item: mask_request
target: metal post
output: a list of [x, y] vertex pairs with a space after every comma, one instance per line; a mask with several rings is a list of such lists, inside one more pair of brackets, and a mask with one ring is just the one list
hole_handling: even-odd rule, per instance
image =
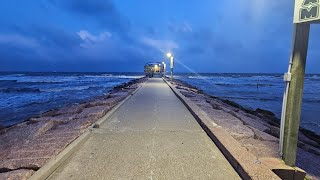
[[285, 112], [285, 116], [283, 140], [283, 159], [288, 166], [295, 166], [296, 160], [297, 147], [298, 137], [300, 122], [301, 109], [303, 92], [305, 72], [306, 61], [308, 46], [309, 34], [310, 28], [310, 24], [303, 23], [301, 24], [294, 24], [294, 35], [291, 59], [292, 59], [291, 74], [291, 78], [290, 82], [287, 96]]
[[174, 59], [172, 55], [170, 61], [171, 75], [171, 82], [173, 79], [173, 75], [174, 63]]
[[166, 75], [166, 65], [163, 61], [162, 64], [162, 69], [163, 67], [162, 72], [163, 77], [167, 76]]
[[173, 68], [171, 68], [171, 82], [173, 79]]
[[167, 68], [166, 70], [166, 64], [164, 64], [164, 76], [166, 76], [166, 72]]

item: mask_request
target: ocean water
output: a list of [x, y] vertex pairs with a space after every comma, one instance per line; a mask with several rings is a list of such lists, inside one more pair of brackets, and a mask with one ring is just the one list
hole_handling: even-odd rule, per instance
[[[283, 74], [196, 74], [198, 75], [190, 74], [177, 74], [176, 78], [182, 80], [203, 90], [208, 94], [236, 102], [247, 108], [253, 109], [260, 108], [274, 112], [280, 119], [281, 113], [283, 96], [285, 84], [283, 80]], [[320, 134], [320, 75], [307, 75], [306, 74], [302, 109], [301, 126]]]
[[113, 87], [120, 84], [143, 76], [143, 73], [22, 73], [18, 73], [0, 72], [0, 126], [8, 126], [16, 124], [36, 115], [49, 110], [62, 107], [68, 104], [77, 103], [89, 100], [108, 92]]
[[[49, 110], [62, 107], [68, 104], [84, 102], [106, 93], [115, 86], [143, 76], [143, 73], [22, 73], [14, 73], [0, 72], [0, 126], [7, 126], [16, 124], [41, 113]], [[203, 90], [208, 94], [222, 98], [234, 101], [247, 108], [253, 109], [260, 108], [274, 112], [279, 118], [281, 114], [282, 101], [284, 89], [283, 75], [279, 74], [178, 74], [174, 77], [180, 79]], [[306, 75], [302, 109], [301, 126], [320, 134], [320, 75]]]

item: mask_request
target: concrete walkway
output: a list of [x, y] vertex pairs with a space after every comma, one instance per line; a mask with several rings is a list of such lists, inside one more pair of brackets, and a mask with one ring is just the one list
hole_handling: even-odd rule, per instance
[[141, 89], [124, 104], [98, 129], [94, 131], [88, 141], [48, 178], [50, 179], [156, 179], [241, 179], [218, 149], [201, 128], [191, 114], [161, 78], [154, 79], [149, 79]]

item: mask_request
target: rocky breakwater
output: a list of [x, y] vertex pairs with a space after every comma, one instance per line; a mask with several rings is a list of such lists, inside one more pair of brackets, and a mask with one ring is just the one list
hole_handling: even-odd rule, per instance
[[85, 131], [90, 126], [105, 115], [110, 110], [129, 95], [140, 86], [140, 83], [144, 82], [147, 78], [139, 78], [115, 87], [106, 95], [99, 97], [92, 101], [79, 104], [70, 105], [58, 110], [53, 110], [42, 114], [38, 117], [32, 118], [20, 124], [0, 130], [0, 180], [5, 179], [27, 179], [50, 159], [54, 157]]
[[[211, 96], [196, 88], [184, 82], [175, 79], [172, 83], [174, 87], [180, 91], [180, 93], [190, 100], [204, 111], [209, 116], [212, 121], [222, 127], [248, 151], [256, 157], [259, 162], [264, 162], [268, 164], [272, 164], [272, 158], [279, 158], [279, 133], [280, 135], [279, 124], [280, 120], [271, 112], [259, 108], [255, 110], [247, 109], [234, 102]], [[299, 137], [297, 159], [297, 166], [306, 171], [310, 179], [320, 179], [320, 137], [314, 133], [302, 128], [300, 130]]]

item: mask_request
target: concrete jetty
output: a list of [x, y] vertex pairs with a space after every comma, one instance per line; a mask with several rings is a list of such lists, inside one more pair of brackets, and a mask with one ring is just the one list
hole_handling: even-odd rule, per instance
[[136, 93], [101, 124], [99, 128], [92, 130], [87, 141], [66, 161], [52, 173], [49, 179], [162, 179], [240, 179], [239, 176], [219, 150], [203, 130], [185, 106], [175, 95], [165, 82], [160, 78], [153, 78], [145, 82], [141, 89]]

